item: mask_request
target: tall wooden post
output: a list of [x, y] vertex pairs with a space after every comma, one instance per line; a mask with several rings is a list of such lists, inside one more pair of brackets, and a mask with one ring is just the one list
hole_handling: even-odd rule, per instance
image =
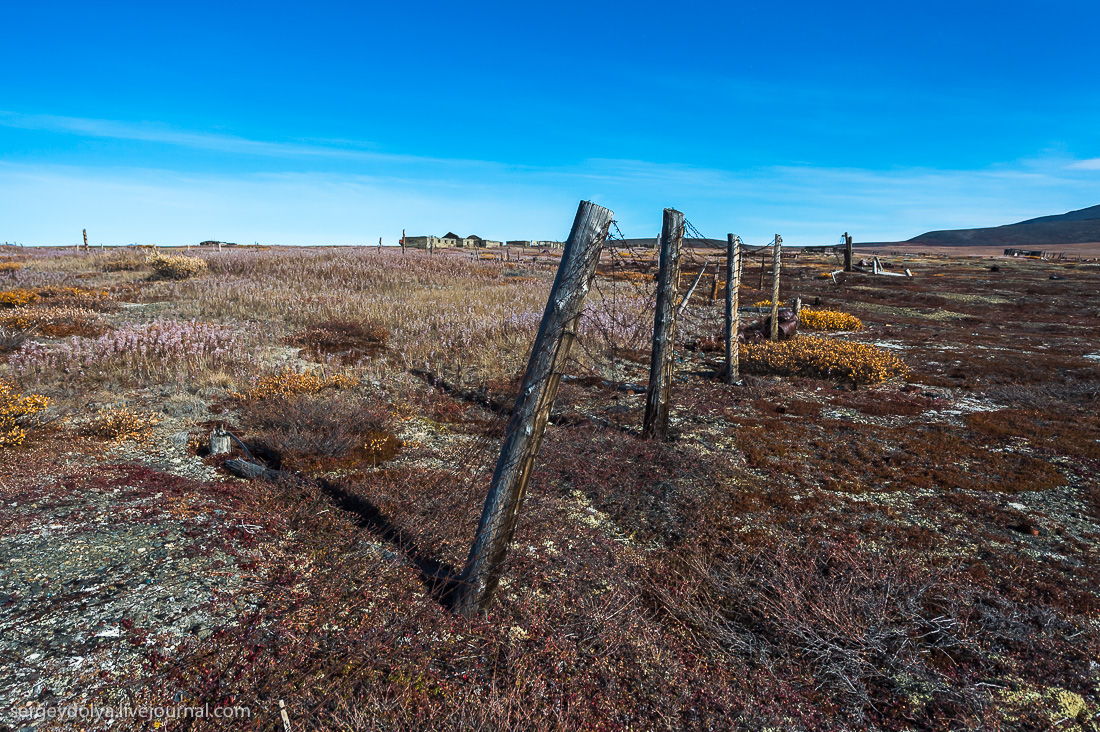
[[492, 479], [475, 540], [464, 568], [455, 602], [456, 611], [469, 617], [488, 607], [497, 588], [509, 546], [514, 534], [519, 512], [569, 351], [576, 334], [576, 325], [593, 278], [614, 212], [583, 200], [578, 209], [545, 310]]
[[727, 240], [726, 273], [727, 286], [725, 304], [725, 345], [726, 383], [732, 385], [739, 381], [739, 345], [737, 340], [739, 320], [739, 294], [741, 267], [740, 238], [728, 233]]
[[667, 207], [664, 211], [658, 269], [656, 309], [650, 373], [643, 427], [643, 437], [666, 439], [668, 434], [669, 412], [669, 401], [674, 361], [674, 346], [677, 287], [680, 273], [680, 258], [684, 227], [684, 214]]
[[761, 260], [760, 279], [758, 289], [762, 291], [764, 282], [765, 266], [766, 256], [763, 252], [761, 256]]
[[88, 239], [86, 229], [82, 229], [83, 237], [83, 247], [85, 251], [89, 249]]
[[781, 260], [781, 244], [782, 240], [780, 236], [776, 233], [773, 244], [773, 274], [771, 318], [770, 336], [770, 340], [778, 340], [778, 321], [780, 282]]
[[844, 234], [845, 245], [844, 258], [844, 272], [853, 272], [852, 265], [853, 254], [852, 247], [852, 238], [846, 231]]

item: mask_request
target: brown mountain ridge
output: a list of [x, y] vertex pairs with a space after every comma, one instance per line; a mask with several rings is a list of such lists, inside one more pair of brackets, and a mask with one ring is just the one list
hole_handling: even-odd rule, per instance
[[1040, 217], [997, 227], [934, 231], [925, 233], [911, 239], [906, 243], [934, 246], [962, 247], [993, 246], [1028, 248], [1039, 248], [1058, 245], [1100, 242], [1100, 204], [1062, 214]]

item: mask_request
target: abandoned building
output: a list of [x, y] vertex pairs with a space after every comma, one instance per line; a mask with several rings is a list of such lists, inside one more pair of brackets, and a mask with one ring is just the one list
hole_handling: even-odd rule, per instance
[[475, 248], [504, 246], [502, 241], [487, 240], [472, 234], [466, 237], [461, 237], [450, 231], [441, 237], [433, 236], [417, 236], [405, 238], [405, 245], [409, 247], [423, 249], [448, 248]]

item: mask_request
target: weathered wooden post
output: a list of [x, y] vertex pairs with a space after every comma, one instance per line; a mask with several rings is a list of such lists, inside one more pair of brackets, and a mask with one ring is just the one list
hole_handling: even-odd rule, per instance
[[853, 257], [852, 246], [852, 238], [846, 231], [844, 234], [845, 247], [844, 256], [844, 272], [852, 272], [852, 261]]
[[772, 304], [771, 315], [770, 340], [778, 340], [778, 321], [780, 282], [781, 260], [781, 246], [782, 240], [780, 235], [776, 234], [773, 243], [773, 281], [771, 303]]
[[802, 306], [802, 302], [801, 297], [796, 297], [794, 301], [793, 309], [795, 321], [799, 321], [800, 319], [801, 312]]
[[762, 291], [763, 289], [765, 269], [766, 254], [762, 252], [761, 257], [761, 261], [760, 278], [759, 285], [757, 289]]
[[726, 383], [732, 385], [739, 381], [739, 345], [737, 340], [738, 334], [739, 315], [738, 311], [741, 268], [740, 239], [732, 234], [728, 234], [727, 239], [726, 274], [727, 286], [725, 304], [725, 345]]
[[705, 259], [702, 265], [684, 297], [681, 301], [676, 313], [677, 319], [683, 315], [687, 308], [691, 299], [709, 264]]
[[719, 288], [719, 277], [720, 265], [717, 260], [715, 263], [715, 269], [713, 274], [711, 291], [710, 296], [710, 302], [716, 302]]
[[656, 309], [650, 373], [642, 437], [666, 439], [668, 434], [669, 412], [669, 401], [674, 361], [674, 345], [677, 286], [679, 280], [681, 248], [684, 230], [684, 214], [668, 207], [664, 210], [658, 268]]
[[86, 252], [89, 248], [88, 239], [86, 229], [82, 229], [83, 237], [83, 248]]
[[405, 242], [406, 235], [406, 231], [407, 230], [403, 229], [401, 239], [401, 247], [403, 256], [406, 252], [406, 240]]
[[495, 469], [474, 542], [465, 565], [455, 600], [456, 611], [469, 617], [488, 607], [497, 588], [510, 542], [514, 534], [520, 509], [570, 348], [576, 334], [576, 326], [613, 217], [612, 211], [582, 200], [564, 250]]
[[217, 455], [231, 452], [231, 445], [229, 433], [219, 426], [214, 428], [211, 434], [209, 442], [209, 455]]
[[377, 252], [381, 254], [382, 246], [382, 237], [379, 237], [379, 240], [377, 248]]

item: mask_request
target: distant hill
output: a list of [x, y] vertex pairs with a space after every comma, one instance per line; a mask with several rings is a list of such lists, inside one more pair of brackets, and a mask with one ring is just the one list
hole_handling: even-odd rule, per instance
[[999, 227], [935, 231], [925, 233], [911, 239], [907, 243], [937, 246], [999, 246], [1037, 249], [1064, 244], [1100, 242], [1100, 205], [1057, 215], [1045, 216]]

